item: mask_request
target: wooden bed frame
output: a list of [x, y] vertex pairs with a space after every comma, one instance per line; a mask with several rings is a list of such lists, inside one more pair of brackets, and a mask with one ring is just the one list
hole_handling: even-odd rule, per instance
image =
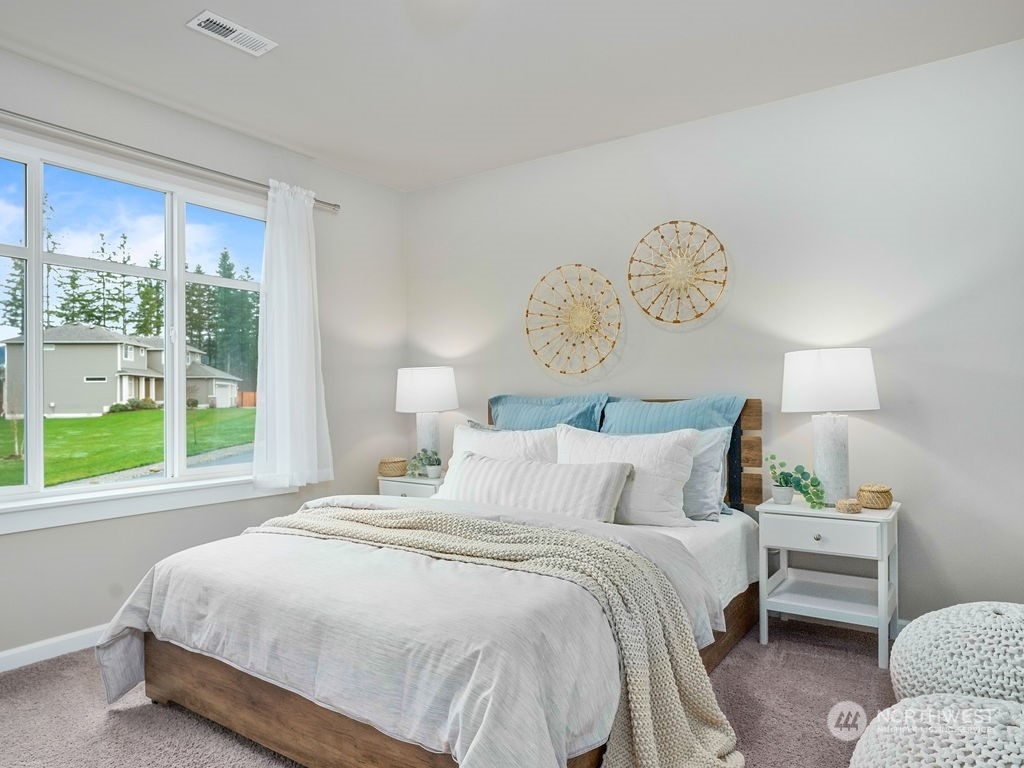
[[[156, 703], [166, 705], [176, 703], [309, 768], [457, 768], [450, 754], [433, 753], [419, 746], [388, 737], [371, 726], [322, 707], [297, 694], [250, 675], [220, 661], [159, 640], [150, 633], [145, 634], [145, 694]], [[762, 502], [762, 450], [760, 432], [762, 425], [761, 400], [749, 399], [742, 410], [732, 445], [732, 466], [742, 465], [742, 478], [730, 478], [730, 491], [741, 489], [743, 505]], [[709, 673], [758, 621], [758, 583], [753, 583], [725, 607], [726, 632], [715, 633], [716, 641], [699, 652]], [[599, 768], [604, 750], [603, 746], [568, 760], [567, 768]], [[737, 444], [741, 461], [734, 462]]]

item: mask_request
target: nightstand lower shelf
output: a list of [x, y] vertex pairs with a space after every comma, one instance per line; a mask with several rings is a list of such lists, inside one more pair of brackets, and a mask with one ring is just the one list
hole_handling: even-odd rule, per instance
[[[878, 627], [878, 584], [876, 579], [793, 568], [788, 568], [786, 572], [777, 571], [769, 581], [764, 609], [775, 611], [864, 626]], [[896, 607], [896, 589], [890, 582], [886, 615], [891, 616]]]

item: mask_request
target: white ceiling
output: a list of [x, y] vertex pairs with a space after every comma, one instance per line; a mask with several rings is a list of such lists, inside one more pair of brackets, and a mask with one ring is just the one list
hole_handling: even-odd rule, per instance
[[[1024, 38], [1024, 2], [1013, 0], [288, 0], [190, 0], [170, 2], [155, 0], [4, 0], [0, 18], [0, 46], [308, 155], [330, 166], [398, 188], [416, 189], [509, 164], [782, 98]], [[258, 59], [186, 28], [185, 23], [206, 8], [278, 42], [279, 47]]]

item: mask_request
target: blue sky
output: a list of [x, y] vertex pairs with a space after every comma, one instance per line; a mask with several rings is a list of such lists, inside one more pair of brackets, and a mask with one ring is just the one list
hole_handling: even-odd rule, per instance
[[25, 170], [24, 165], [0, 158], [0, 243], [19, 246], [24, 246], [25, 213], [24, 209], [25, 187]]
[[[84, 257], [96, 257], [102, 233], [118, 259], [116, 248], [122, 233], [126, 234], [130, 263], [146, 266], [153, 255], [159, 254], [163, 266], [165, 193], [46, 164], [43, 183], [47, 201], [53, 210], [47, 213], [47, 226], [58, 246], [57, 252]], [[186, 203], [186, 259], [192, 272], [198, 264], [206, 274], [215, 274], [221, 250], [228, 249], [239, 277], [246, 266], [255, 278], [260, 279], [265, 225], [263, 221]], [[18, 246], [25, 245], [25, 166], [0, 157], [0, 243]], [[12, 258], [0, 257], [0, 287], [10, 274]], [[0, 326], [0, 340], [18, 334], [21, 330]]]
[[[122, 233], [126, 235], [132, 264], [146, 265], [153, 254], [164, 257], [164, 193], [50, 165], [44, 168], [44, 190], [52, 210], [48, 226], [62, 253], [87, 257], [94, 256], [100, 245], [99, 233], [103, 234], [107, 242], [116, 244]], [[239, 272], [247, 266], [257, 279], [261, 272], [264, 222], [191, 204], [186, 207], [186, 257], [190, 270], [200, 265], [207, 274], [215, 273], [221, 251], [227, 248]]]

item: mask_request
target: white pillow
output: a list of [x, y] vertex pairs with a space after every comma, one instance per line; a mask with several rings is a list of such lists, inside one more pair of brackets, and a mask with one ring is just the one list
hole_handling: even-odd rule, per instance
[[558, 462], [569, 464], [582, 464], [594, 462], [624, 462], [634, 465], [634, 475], [624, 489], [615, 518], [616, 523], [688, 527], [695, 525], [683, 513], [683, 488], [690, 476], [698, 431], [691, 429], [648, 435], [610, 435], [558, 424]]
[[697, 438], [691, 474], [683, 489], [683, 509], [688, 518], [698, 520], [718, 520], [722, 507], [726, 486], [726, 473], [724, 465], [724, 459], [731, 441], [732, 427], [722, 427], [700, 431]]
[[453, 457], [444, 481], [433, 498], [510, 506], [611, 523], [624, 487], [633, 470], [629, 463], [600, 463], [573, 465], [514, 459], [499, 459], [466, 452]]
[[512, 459], [531, 460], [552, 463], [557, 463], [557, 439], [555, 427], [536, 430], [501, 430], [460, 425], [455, 426], [453, 434], [453, 457], [465, 452], [470, 452], [498, 459]]

